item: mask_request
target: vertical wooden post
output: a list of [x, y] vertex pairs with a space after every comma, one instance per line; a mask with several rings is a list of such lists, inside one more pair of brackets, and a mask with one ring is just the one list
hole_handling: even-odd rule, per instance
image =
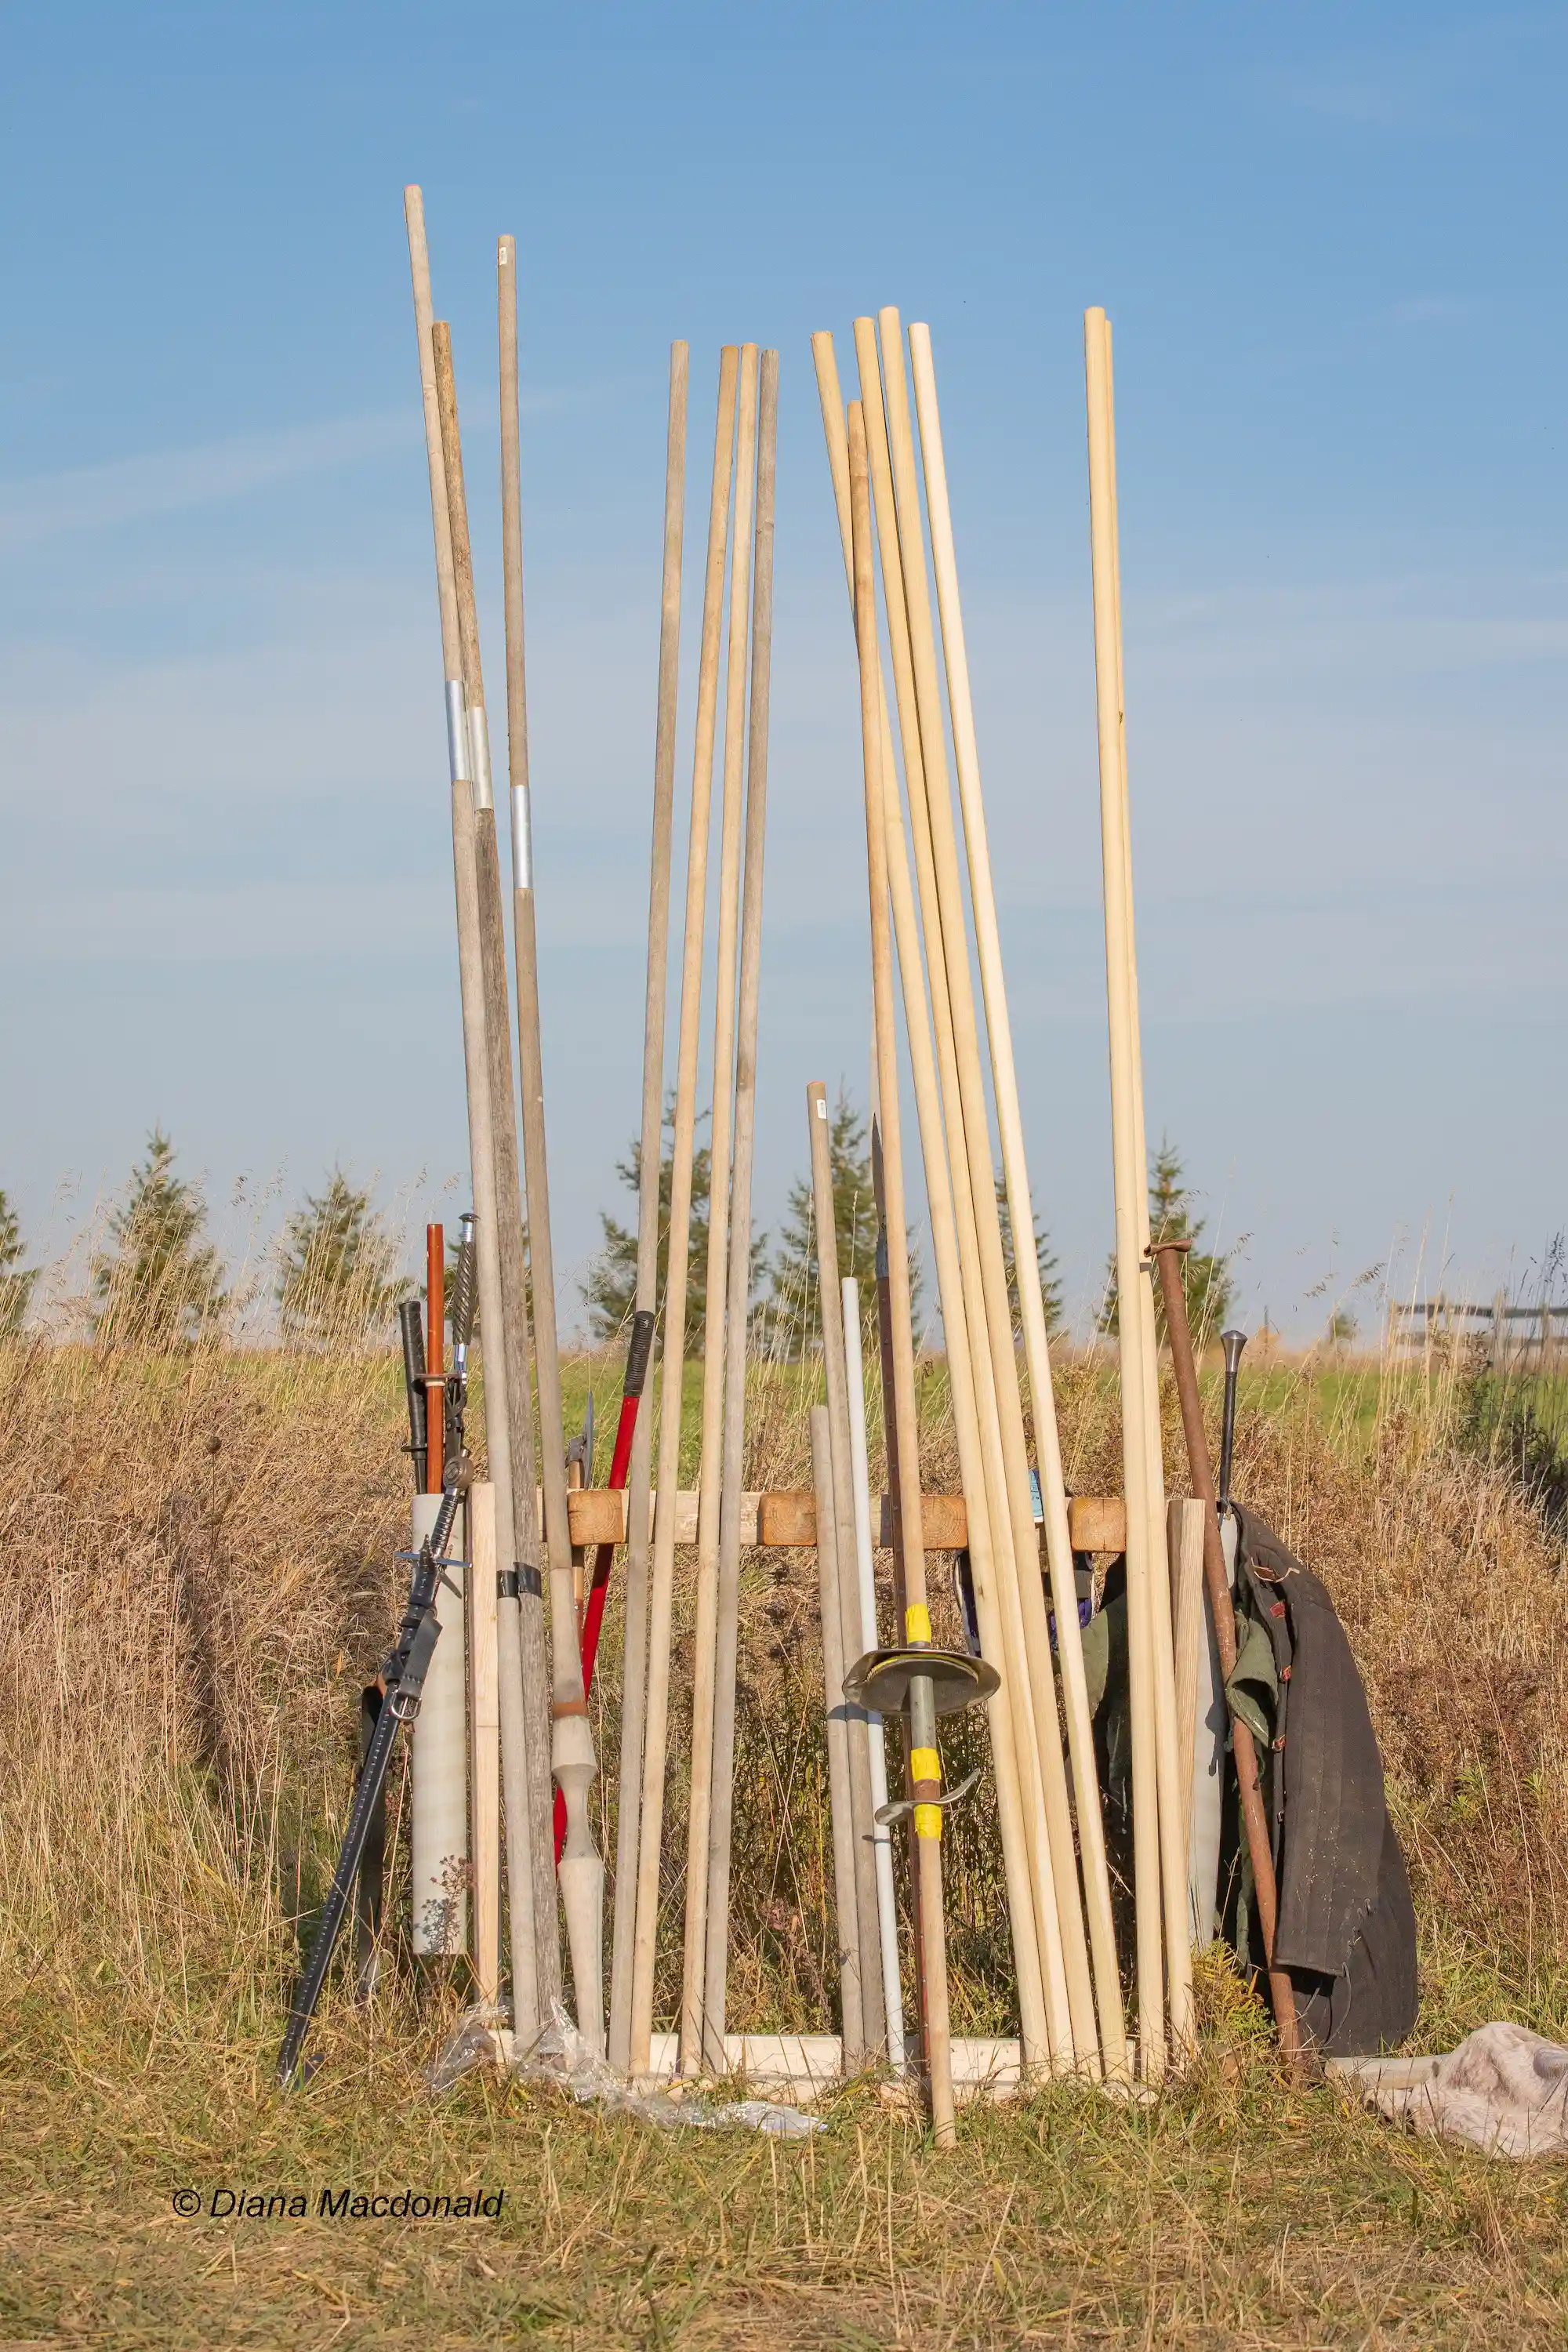
[[[657, 1310], [665, 1023], [678, 691], [689, 368], [689, 346], [679, 341], [671, 345], [647, 944], [639, 1159], [637, 1250], [635, 1307], [638, 1312]], [[611, 2064], [623, 2073], [628, 2067], [647, 1659], [651, 1470], [654, 1416], [651, 1391], [637, 1421], [628, 1502], [622, 1707], [608, 2048]]]
[[721, 1483], [723, 1458], [729, 1223], [732, 1140], [740, 875], [744, 810], [744, 758], [752, 519], [756, 453], [758, 352], [749, 343], [741, 352], [726, 686], [710, 1153], [710, 1185], [707, 1249], [699, 1497], [698, 1549], [682, 1990], [678, 2062], [681, 2074], [697, 2073], [702, 2062], [709, 1850], [711, 1807]]
[[690, 1211], [708, 855], [716, 726], [719, 662], [739, 352], [734, 346], [721, 352], [704, 596], [686, 898], [671, 1181], [670, 1218], [651, 1600], [628, 2063], [633, 2074], [647, 2074], [650, 2059], [668, 1727], [677, 1500], [681, 1429]]
[[[847, 1371], [832, 1182], [828, 1108], [825, 1086], [814, 1081], [806, 1090], [824, 1362], [835, 1501], [835, 1531], [842, 1664], [847, 1667], [861, 1655], [859, 1597], [857, 1580]], [[834, 1702], [845, 1706], [848, 1747], [862, 2011], [868, 2056], [885, 2046], [886, 2024], [883, 2004], [874, 1852], [868, 1718], [863, 1706], [844, 1702], [841, 1696]]]
[[500, 1979], [500, 1724], [497, 1643], [497, 1553], [494, 1486], [487, 1480], [471, 1486], [467, 1506], [469, 1533], [469, 1703], [473, 1897], [473, 1949], [476, 1987], [481, 2003], [499, 2001]]
[[515, 974], [522, 1129], [545, 1526], [551, 1577], [552, 1768], [565, 1801], [567, 1827], [557, 1874], [567, 1926], [579, 2030], [594, 2051], [605, 2050], [603, 1937], [604, 1866], [592, 1833], [587, 1794], [597, 1772], [582, 1669], [568, 1513], [546, 1142], [528, 751], [521, 494], [516, 246], [514, 237], [503, 236], [498, 244], [498, 309], [500, 362], [501, 502]]
[[810, 1421], [825, 1685], [831, 1827], [841, 1999], [842, 2063], [846, 2078], [863, 2069], [869, 2054], [863, 2016], [864, 1959], [860, 1939], [847, 1715], [842, 1691], [845, 1663], [842, 1645], [837, 1522], [828, 1409], [813, 1405]]
[[748, 1312], [752, 1282], [751, 1200], [754, 1154], [757, 1043], [770, 698], [778, 373], [778, 352], [765, 350], [761, 358], [751, 672], [735, 1086], [734, 1159], [731, 1197], [727, 1311], [728, 1331], [715, 1671], [712, 1797], [708, 1856], [707, 1938], [704, 1998], [704, 2063], [715, 2072], [723, 2068], [729, 1935], [740, 1564]]

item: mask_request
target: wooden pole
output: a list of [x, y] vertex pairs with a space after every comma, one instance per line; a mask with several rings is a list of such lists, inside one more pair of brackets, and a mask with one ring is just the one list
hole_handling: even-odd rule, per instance
[[[907, 2062], [890, 1827], [879, 1818], [889, 1801], [884, 1719], [880, 1712], [866, 1709], [870, 1815], [869, 1837], [875, 1891], [877, 1935], [889, 2067], [902, 2074]], [[868, 1460], [860, 1299], [858, 1281], [846, 1276], [840, 1282], [846, 1367], [859, 1646], [848, 1664], [879, 1647]]]
[[710, 1154], [710, 1187], [705, 1285], [705, 1325], [699, 1480], [699, 1517], [682, 1991], [678, 2062], [681, 2074], [697, 2073], [702, 2064], [709, 1851], [711, 1806], [721, 1482], [723, 1461], [729, 1222], [732, 1139], [740, 877], [744, 808], [744, 759], [752, 520], [757, 433], [758, 352], [749, 343], [741, 351], [727, 660]]
[[1114, 593], [1115, 655], [1126, 917], [1125, 933], [1131, 1036], [1137, 1161], [1143, 1175], [1138, 1192], [1142, 1278], [1138, 1288], [1138, 1316], [1144, 1328], [1139, 1351], [1143, 1373], [1152, 1654], [1168, 1997], [1173, 2035], [1179, 2052], [1190, 2051], [1194, 2040], [1188, 1927], [1190, 1906], [1187, 1823], [1191, 1793], [1190, 1776], [1179, 1753], [1165, 1517], [1163, 1454], [1147, 1181], [1148, 1156], [1144, 1114], [1126, 733], [1126, 700], [1121, 587], [1112, 337], [1110, 320], [1101, 314]]
[[[958, 1255], [953, 1200], [927, 1010], [918, 920], [891, 759], [891, 733], [879, 681], [889, 887], [950, 1377], [982, 1637], [992, 1657], [1004, 1655], [967, 1323]], [[1023, 2066], [1027, 2076], [1047, 2061], [1050, 2050], [1043, 1973], [1012, 1711], [1005, 1690], [987, 1702], [1020, 2007]], [[848, 583], [853, 593], [852, 526], [847, 432], [830, 335], [819, 331], [812, 342]], [[906, 1555], [911, 1573], [919, 1554], [912, 1536], [907, 1536]]]
[[1085, 327], [1092, 561], [1116, 1229], [1116, 1249], [1126, 1512], [1130, 1711], [1132, 1735], [1134, 1885], [1141, 2059], [1145, 2080], [1159, 2082], [1165, 2063], [1160, 1814], [1158, 1810], [1146, 1389], [1142, 1356], [1147, 1339], [1141, 1314], [1143, 1247], [1140, 1210], [1147, 1177], [1139, 1157], [1134, 1035], [1130, 1003], [1131, 962], [1127, 932], [1129, 872], [1121, 756], [1121, 684], [1116, 621], [1116, 573], [1102, 313], [1090, 310]]
[[778, 370], [778, 352], [765, 350], [761, 358], [751, 670], [735, 1085], [734, 1158], [731, 1191], [727, 1315], [728, 1329], [713, 1718], [712, 1799], [709, 1839], [703, 2062], [713, 2071], [722, 2070], [729, 1940], [741, 1528], [748, 1321], [752, 1277], [751, 1201], [754, 1157], [757, 1044], [770, 698]]
[[[880, 1076], [871, 1125], [871, 1165], [879, 1228], [877, 1267], [879, 1350], [889, 1496], [896, 1620], [907, 1642], [924, 1637], [919, 1629], [930, 1625], [924, 1573], [912, 1322], [910, 1310], [907, 1228], [903, 1223], [901, 1166], [896, 1189], [899, 1210], [898, 1239], [904, 1250], [903, 1311], [896, 1338], [891, 1270], [893, 1236], [883, 1138]], [[918, 2064], [931, 2090], [934, 2135], [940, 2147], [954, 2144], [945, 1938], [941, 1877], [941, 1808], [935, 1808], [935, 1826], [924, 1816], [925, 1838], [912, 1811], [908, 1819], [907, 1842], [916, 1925], [914, 1946]], [[888, 754], [885, 737], [879, 752], [876, 806], [867, 819], [880, 843], [883, 918], [886, 926], [886, 831], [881, 804]], [[908, 1717], [900, 1721], [906, 1780], [911, 1797], [922, 1801], [931, 1791], [912, 1770], [914, 1742]], [[941, 1763], [934, 1738], [921, 1759], [940, 1794]], [[921, 1549], [918, 1580], [908, 1568], [909, 1528], [912, 1524]], [[889, 945], [887, 968], [889, 1034], [897, 1068]], [[891, 1136], [899, 1139], [898, 1104], [895, 1096]]]
[[568, 1512], [544, 1109], [536, 921], [532, 868], [525, 665], [515, 238], [504, 235], [498, 243], [498, 304], [500, 365], [501, 501], [514, 951], [522, 1132], [545, 1527], [551, 1578], [552, 1768], [566, 1805], [566, 1834], [557, 1870], [568, 1935], [579, 2030], [595, 2052], [605, 2049], [603, 1922], [604, 1867], [591, 1828], [588, 1793], [597, 1771], [582, 1668]]
[[949, 1060], [939, 1062], [958, 1210], [958, 1239], [966, 1287], [997, 1570], [997, 1586], [1030, 1835], [1030, 1858], [1052, 2016], [1052, 2053], [1058, 2066], [1097, 2064], [1098, 2041], [1066, 1786], [1057, 1730], [1054, 1678], [1037, 1569], [1038, 1556], [994, 1179], [953, 824], [904, 362], [897, 312], [881, 311], [880, 398], [871, 321], [857, 321], [858, 350], [874, 408], [884, 407], [893, 511], [886, 516], [881, 541], [897, 540], [919, 751], [922, 803], [930, 854], [922, 862], [917, 839], [928, 970], [950, 1003]]
[[528, 1354], [528, 1318], [504, 936], [489, 751], [449, 331], [438, 320], [431, 329], [440, 410], [471, 761], [473, 858], [490, 1096], [500, 1289], [491, 1331], [500, 1330], [500, 1345], [486, 1350], [487, 1381], [493, 1381], [497, 1359], [504, 1360], [504, 1418], [510, 1433], [512, 1522], [519, 1605], [537, 1980], [541, 2018], [547, 2021], [562, 1992], [554, 1878], [547, 1674]]
[[[636, 1309], [657, 1310], [665, 1024], [678, 690], [689, 348], [678, 341], [671, 347], [650, 877], [640, 1139]], [[650, 1396], [636, 1428], [629, 1494], [620, 1752], [609, 2036], [609, 2062], [621, 2073], [628, 2066], [647, 1678], [653, 1412]]]
[[[830, 1123], [826, 1087], [812, 1081], [806, 1094], [824, 1366], [833, 1472], [840, 1646], [845, 1669], [863, 1654], [857, 1573], [847, 1368], [831, 1168]], [[886, 2041], [875, 1868], [868, 1717], [865, 1707], [844, 1700], [847, 1730], [861, 1998], [867, 2057], [881, 2053]]]
[[[1108, 2074], [1125, 2074], [1128, 2062], [1099, 1783], [1078, 1615], [1078, 1601], [1042, 1287], [1033, 1241], [1035, 1227], [990, 858], [930, 330], [913, 322], [909, 338], [970, 889], [1016, 1272], [1020, 1315], [1034, 1413], [1034, 1431], [1074, 1787], [1101, 2050]], [[1044, 1632], [1037, 1625], [1032, 1633], [1037, 1651]]]
[[[1184, 1241], [1159, 1244], [1155, 1253], [1194, 1493], [1204, 1508], [1204, 1575], [1224, 1682], [1233, 1673], [1237, 1654], [1235, 1606], [1226, 1572], [1216, 1505], [1216, 1490], [1203, 1414], [1182, 1276]], [[1292, 2070], [1300, 2063], [1301, 2046], [1293, 1985], [1288, 1972], [1272, 1964], [1279, 1898], [1269, 1830], [1261, 1791], [1256, 1745], [1248, 1726], [1234, 1713], [1231, 1717], [1232, 1745], [1244, 1830], [1251, 1864], [1270, 1997], [1282, 2055]]]
[[[446, 691], [457, 920], [469, 1149], [481, 1316], [489, 1312], [492, 1332], [502, 1323], [490, 1083], [473, 832], [473, 803], [459, 626], [426, 244], [420, 191], [412, 185], [405, 193], [421, 384], [425, 411]], [[526, 2041], [534, 2038], [542, 2022], [534, 1918], [534, 1881], [519, 1613], [514, 1589], [498, 1600], [497, 1629], [502, 1783], [504, 1788], [514, 2028]], [[503, 1349], [498, 1349], [486, 1415], [498, 1524], [512, 1527], [512, 1485]]]
[[868, 2054], [863, 2016], [863, 1956], [860, 1943], [847, 1715], [842, 1691], [844, 1666], [838, 1584], [837, 1523], [828, 1409], [814, 1405], [809, 1412], [816, 1523], [816, 1549], [824, 1663], [831, 1831], [841, 1998], [842, 2065], [846, 2078], [862, 2069]]
[[467, 1501], [469, 1538], [469, 1711], [472, 1836], [474, 1969], [477, 1993], [482, 2004], [499, 2001], [500, 1979], [500, 1715], [497, 1645], [497, 1554], [494, 1486], [489, 1481], [473, 1484]]
[[707, 877], [731, 471], [734, 439], [738, 350], [726, 346], [721, 353], [700, 648], [679, 1034], [656, 1517], [655, 1521], [629, 2048], [629, 2071], [645, 2075], [650, 2062], [672, 1631], [676, 1503], [681, 1429], [690, 1206]]
[[[919, 1464], [919, 1430], [902, 1163], [901, 1129], [889, 914], [887, 795], [896, 791], [879, 650], [872, 520], [863, 406], [857, 403], [847, 443], [852, 593], [859, 677], [879, 1133], [874, 1135], [874, 1166], [886, 1256], [892, 1395], [883, 1387], [889, 1473], [903, 1576], [903, 1637], [911, 1643], [931, 1642]], [[914, 1815], [914, 1892], [921, 1957], [924, 2052], [937, 2144], [948, 2147], [956, 2143], [941, 1857], [942, 1810], [928, 1800], [939, 1791], [942, 1773], [933, 1729], [910, 1744], [907, 1759], [910, 1795], [920, 1799]]]

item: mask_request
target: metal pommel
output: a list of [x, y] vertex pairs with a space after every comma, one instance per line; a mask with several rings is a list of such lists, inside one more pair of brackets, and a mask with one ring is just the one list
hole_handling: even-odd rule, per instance
[[931, 1684], [936, 1717], [954, 1714], [994, 1695], [1001, 1685], [997, 1671], [984, 1660], [944, 1650], [920, 1646], [873, 1651], [863, 1655], [844, 1674], [843, 1691], [846, 1702], [884, 1716], [903, 1714], [908, 1709], [910, 1682], [919, 1679]]

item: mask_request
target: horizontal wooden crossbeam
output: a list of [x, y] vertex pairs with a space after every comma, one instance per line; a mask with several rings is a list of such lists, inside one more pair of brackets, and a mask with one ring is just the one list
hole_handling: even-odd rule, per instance
[[[745, 1492], [742, 1496], [740, 1541], [745, 1547], [814, 1549], [816, 1538], [815, 1498], [810, 1491]], [[574, 1545], [587, 1547], [605, 1541], [618, 1545], [626, 1541], [627, 1499], [624, 1491], [584, 1488], [568, 1494], [569, 1526]], [[1096, 1553], [1119, 1553], [1125, 1544], [1125, 1509], [1121, 1496], [1074, 1496], [1068, 1502], [1069, 1536], [1074, 1549]], [[939, 1552], [961, 1549], [968, 1540], [966, 1514], [963, 1496], [926, 1493], [921, 1498], [925, 1549]], [[698, 1534], [698, 1496], [695, 1490], [682, 1490], [677, 1495], [676, 1543], [695, 1544]], [[885, 1548], [892, 1542], [891, 1499], [884, 1494], [879, 1499], [879, 1543]]]

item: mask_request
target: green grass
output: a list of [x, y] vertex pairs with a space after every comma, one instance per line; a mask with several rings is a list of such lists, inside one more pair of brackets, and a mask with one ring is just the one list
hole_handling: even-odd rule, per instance
[[[352, 1766], [353, 1696], [395, 1611], [407, 1490], [396, 1368], [387, 1360], [211, 1349], [163, 1359], [0, 1349], [0, 1521], [16, 1570], [0, 1657], [0, 2343], [130, 2347], [464, 2345], [991, 2347], [1029, 2344], [1231, 2347], [1558, 2345], [1568, 2336], [1568, 2177], [1560, 2164], [1505, 2165], [1405, 2136], [1330, 2089], [1284, 2086], [1257, 2010], [1225, 1973], [1205, 1969], [1203, 2054], [1191, 2078], [1147, 2110], [1062, 2088], [1012, 2108], [964, 2110], [957, 2151], [939, 2156], [911, 2115], [864, 2084], [825, 2104], [826, 2135], [806, 2146], [652, 2128], [476, 2074], [437, 2102], [421, 2080], [457, 1995], [416, 1987], [395, 1949], [374, 2011], [357, 2011], [334, 1977], [313, 2045], [323, 2065], [304, 2094], [283, 2098], [270, 2073], [310, 1896], [339, 1834]], [[1457, 1444], [1451, 1397], [1396, 1371], [1378, 1390], [1353, 1366], [1249, 1368], [1242, 1395], [1245, 1489], [1331, 1583], [1364, 1671], [1419, 1907], [1425, 2000], [1414, 2046], [1440, 2049], [1497, 2014], [1568, 2037], [1568, 1891], [1561, 1828], [1568, 1795], [1568, 1627], [1558, 1547], [1505, 1466]], [[833, 2021], [811, 1556], [756, 1553], [744, 1572], [732, 2021], [739, 2027]], [[1013, 2002], [991, 1803], [984, 1782], [953, 1820], [946, 1852], [955, 2015], [964, 2031], [1006, 2031]], [[747, 1485], [801, 1486], [809, 1374], [754, 1365]], [[1062, 1367], [1063, 1444], [1080, 1491], [1116, 1491], [1121, 1451], [1106, 1366]], [[497, 2221], [324, 2221], [313, 2210], [322, 2188], [454, 2194], [504, 2189]], [[685, 1806], [679, 1648], [658, 2021], [675, 1999]], [[311, 2211], [269, 2221], [176, 2216], [174, 2193], [226, 2188], [306, 2194]], [[925, 1378], [922, 1466], [933, 1490], [956, 1485], [942, 1375]], [[566, 1366], [569, 1429], [592, 1379], [607, 1444], [622, 1377], [618, 1356]], [[613, 1606], [595, 1727], [605, 1806], [614, 1784], [616, 1630]], [[699, 1371], [685, 1380], [681, 1477], [695, 1477]], [[182, 1568], [167, 1539], [172, 1496], [197, 1540]], [[958, 1771], [969, 1727], [944, 1743]]]
[[[404, 2002], [374, 2022], [339, 2017], [328, 2039], [329, 2069], [307, 2092], [285, 2098], [269, 2085], [270, 2037], [251, 2041], [201, 2015], [128, 2032], [107, 1998], [85, 1989], [63, 2010], [34, 1991], [10, 2017], [0, 2119], [0, 2187], [5, 2198], [0, 2322], [11, 2342], [158, 2347], [544, 2345], [563, 2347], [908, 2347], [913, 2352], [1043, 2344], [1192, 2347], [1561, 2346], [1568, 2323], [1563, 2171], [1546, 2163], [1511, 2167], [1402, 2135], [1330, 2088], [1288, 2091], [1246, 2031], [1213, 2040], [1193, 2081], [1147, 2111], [1066, 2089], [1015, 2107], [964, 2110], [957, 2151], [937, 2155], [916, 2123], [866, 2085], [826, 2103], [827, 2133], [807, 2145], [649, 2128], [476, 2075], [436, 2103], [414, 2070], [433, 2032]], [[319, 2219], [321, 2189], [506, 2192], [500, 2219], [463, 2222]], [[173, 2196], [224, 2189], [304, 2193], [306, 2219], [180, 2218]]]

